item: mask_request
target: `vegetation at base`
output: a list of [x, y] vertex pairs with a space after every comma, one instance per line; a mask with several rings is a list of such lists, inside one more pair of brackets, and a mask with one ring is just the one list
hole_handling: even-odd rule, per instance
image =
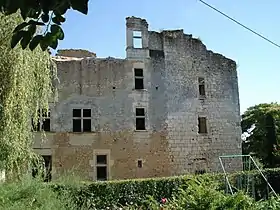
[[[148, 209], [147, 205], [159, 205], [159, 201], [163, 198], [165, 198], [172, 203], [173, 207], [177, 203], [182, 202], [184, 192], [188, 193], [195, 198], [194, 203], [202, 201], [195, 199], [200, 197], [194, 193], [200, 193], [203, 202], [208, 202], [207, 206], [215, 204], [209, 204], [210, 201], [213, 202], [218, 199], [222, 199], [222, 203], [230, 203], [239, 199], [244, 200], [255, 205], [265, 205], [264, 202], [272, 202], [277, 203], [279, 201], [272, 198], [268, 201], [262, 201], [262, 199], [267, 199], [269, 195], [267, 191], [267, 185], [265, 181], [258, 171], [244, 172], [232, 174], [229, 178], [232, 185], [237, 193], [233, 196], [225, 193], [226, 186], [224, 176], [223, 174], [206, 174], [198, 176], [193, 176], [189, 175], [183, 176], [163, 178], [144, 179], [101, 182], [97, 182], [71, 185], [58, 183], [51, 183], [50, 185], [56, 192], [64, 194], [66, 192], [72, 197], [72, 201], [80, 208], [91, 209], [102, 209], [105, 207], [112, 209], [115, 207], [126, 207], [128, 209], [138, 209], [144, 205], [143, 209]], [[280, 187], [279, 183], [280, 177], [280, 169], [268, 169], [263, 172], [276, 192], [280, 194]], [[211, 198], [210, 193], [218, 197]], [[245, 194], [239, 191], [247, 192], [247, 196], [243, 195]], [[175, 196], [182, 195], [180, 198]], [[254, 189], [254, 193], [253, 195], [252, 189]], [[200, 192], [195, 191], [200, 189]], [[250, 178], [248, 183], [248, 177]], [[211, 199], [208, 199], [209, 195]]]
[[[23, 210], [35, 209], [39, 210], [66, 209], [72, 210], [76, 209], [87, 210], [107, 209], [116, 210], [139, 210], [143, 209], [158, 210], [161, 208], [167, 210], [179, 210], [183, 209], [198, 210], [203, 210], [207, 209], [212, 210], [265, 210], [267, 209], [276, 210], [280, 209], [280, 200], [272, 196], [265, 200], [257, 201], [245, 194], [244, 191], [238, 191], [233, 195], [224, 193], [221, 183], [221, 175], [206, 174], [198, 176], [185, 176], [165, 178], [151, 179], [117, 181], [86, 183], [77, 183], [75, 179], [73, 183], [69, 182], [69, 177], [64, 184], [63, 178], [60, 182], [50, 184], [45, 183], [38, 179], [32, 179], [29, 177], [17, 182], [0, 184], [0, 209], [11, 210]], [[275, 174], [276, 170], [272, 172]]]
[[25, 171], [33, 160], [39, 160], [32, 150], [33, 136], [31, 122], [32, 117], [36, 122], [38, 118], [37, 111], [39, 107], [48, 109], [48, 104], [53, 92], [52, 80], [56, 73], [56, 69], [55, 65], [50, 58], [50, 56], [47, 52], [43, 52], [39, 49], [33, 51], [27, 50], [23, 50], [18, 46], [11, 50], [10, 43], [11, 39], [10, 35], [15, 27], [22, 21], [21, 15], [17, 13], [7, 16], [0, 12], [0, 101], [0, 170], [5, 169], [8, 174], [19, 178], [21, 173], [25, 173]]
[[243, 133], [247, 133], [248, 136], [244, 142], [242, 146], [244, 154], [252, 154], [259, 159], [262, 164], [267, 168], [280, 167], [280, 104], [276, 103], [265, 103], [263, 104], [259, 104], [255, 106], [249, 107], [242, 116], [241, 126]]
[[[73, 9], [83, 14], [88, 14], [88, 0], [21, 0], [6, 0], [4, 1], [0, 1], [0, 12], [2, 12], [7, 16], [15, 14], [19, 11], [22, 18], [12, 29], [11, 33], [7, 35], [10, 39], [12, 36], [11, 43], [11, 47], [13, 48], [20, 42], [22, 49], [25, 49], [28, 45], [31, 50], [34, 50], [39, 44], [44, 51], [49, 47], [56, 49], [58, 44], [58, 40], [64, 40], [64, 33], [60, 25], [67, 20], [63, 15], [69, 10]], [[39, 26], [45, 29], [39, 34], [36, 33], [36, 27]]]

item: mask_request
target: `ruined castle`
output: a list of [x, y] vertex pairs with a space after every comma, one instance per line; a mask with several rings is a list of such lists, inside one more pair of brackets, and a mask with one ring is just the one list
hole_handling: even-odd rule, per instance
[[40, 132], [36, 132], [36, 139], [34, 143], [34, 150], [43, 156], [51, 172], [53, 179], [64, 173], [73, 172], [87, 180], [101, 180], [135, 178], [156, 177], [194, 173], [215, 172], [219, 166], [218, 155], [241, 154], [241, 140], [240, 111], [237, 72], [235, 62], [221, 55], [206, 49], [205, 45], [198, 39], [186, 34], [181, 30], [165, 30], [158, 32], [148, 30], [148, 23], [143, 19], [129, 16], [126, 20], [126, 59], [104, 58], [97, 58], [96, 54], [83, 50], [60, 50], [54, 58], [58, 67], [58, 77], [60, 81], [58, 88], [58, 101], [50, 104], [50, 112], [41, 116], [42, 123], [37, 131], [46, 130], [46, 137], [42, 136]]

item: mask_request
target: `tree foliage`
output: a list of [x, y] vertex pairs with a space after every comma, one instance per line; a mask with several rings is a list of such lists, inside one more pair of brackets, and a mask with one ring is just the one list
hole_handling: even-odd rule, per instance
[[[4, 168], [8, 171], [13, 172], [17, 174], [25, 168], [35, 156], [32, 151], [33, 135], [31, 131], [31, 117], [37, 118], [37, 112], [38, 106], [48, 108], [48, 102], [52, 94], [52, 72], [55, 73], [55, 67], [48, 53], [37, 49], [33, 51], [28, 50], [22, 50], [18, 45], [12, 50], [10, 46], [11, 37], [8, 36], [13, 30], [22, 20], [21, 16], [17, 13], [6, 16], [0, 12], [0, 38], [1, 42], [0, 49], [0, 105], [1, 109], [0, 116], [0, 168]], [[4, 38], [9, 37], [9, 39]]]
[[[58, 44], [58, 40], [64, 40], [64, 33], [60, 25], [67, 19], [63, 16], [68, 10], [72, 9], [84, 14], [88, 14], [88, 0], [0, 0], [0, 11], [7, 15], [15, 14], [19, 10], [23, 20], [16, 25], [11, 32], [12, 33], [7, 35], [8, 37], [12, 36], [11, 43], [11, 47], [13, 48], [20, 42], [22, 49], [25, 49], [28, 45], [31, 50], [33, 50], [39, 45], [41, 46], [42, 50], [46, 50], [48, 46], [56, 50]], [[37, 26], [43, 27], [44, 29], [42, 33], [38, 34], [36, 30]]]
[[246, 112], [242, 116], [242, 120], [241, 124], [243, 133], [246, 132], [248, 136], [243, 144], [243, 150], [245, 154], [254, 153], [261, 161], [265, 167], [275, 167], [275, 161], [279, 162], [279, 155], [280, 131], [280, 105], [277, 103], [264, 103], [248, 108]]

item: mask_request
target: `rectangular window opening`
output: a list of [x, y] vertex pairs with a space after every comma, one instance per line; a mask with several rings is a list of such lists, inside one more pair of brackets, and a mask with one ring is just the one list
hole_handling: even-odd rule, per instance
[[143, 77], [143, 69], [135, 68], [134, 71], [135, 77]]
[[133, 31], [133, 47], [136, 48], [142, 48], [142, 32], [140, 31]]
[[[52, 156], [50, 155], [42, 155], [42, 157], [44, 161], [44, 165], [42, 177], [45, 183], [46, 182], [50, 182], [52, 178]], [[39, 173], [37, 166], [38, 165], [33, 165], [32, 170], [32, 177], [34, 178], [38, 176], [38, 171]]]
[[205, 95], [205, 82], [204, 78], [200, 78], [202, 77], [198, 78], [199, 88], [199, 96], [201, 97], [205, 97], [206, 93]]
[[207, 132], [207, 128], [206, 117], [199, 117], [198, 120], [198, 130], [199, 128], [198, 133], [202, 134], [206, 134]]
[[49, 132], [50, 130], [50, 111], [43, 109], [39, 109], [38, 112], [38, 119], [37, 124], [34, 120], [34, 119], [31, 120], [32, 126], [33, 131], [43, 131], [41, 130]]
[[142, 168], [143, 166], [143, 161], [142, 160], [138, 160], [137, 164], [138, 166], [138, 168]]
[[96, 163], [99, 164], [107, 164], [107, 155], [97, 155], [96, 159]]
[[145, 109], [143, 108], [136, 108], [136, 130], [146, 130], [145, 121]]
[[81, 123], [81, 119], [73, 119], [73, 132], [82, 132]]
[[73, 109], [73, 117], [81, 117], [81, 109]]
[[91, 109], [73, 109], [73, 132], [90, 132], [92, 131], [91, 126]]
[[107, 179], [107, 166], [97, 166], [97, 180], [100, 181], [106, 181]]
[[136, 68], [135, 70], [134, 68], [135, 83], [135, 89], [144, 89], [144, 80], [143, 69]]
[[96, 155], [96, 177], [98, 181], [106, 181], [108, 179], [107, 175], [108, 171], [106, 170], [108, 170], [107, 165], [107, 155]]
[[45, 118], [47, 119], [43, 119], [43, 123], [42, 128], [44, 131], [48, 131], [49, 133], [50, 129], [50, 118]]
[[44, 160], [45, 168], [44, 181], [46, 182], [50, 182], [52, 178], [52, 173], [51, 175], [52, 169], [52, 156], [50, 155], [44, 155], [42, 156]]
[[91, 109], [83, 109], [83, 117], [91, 117]]

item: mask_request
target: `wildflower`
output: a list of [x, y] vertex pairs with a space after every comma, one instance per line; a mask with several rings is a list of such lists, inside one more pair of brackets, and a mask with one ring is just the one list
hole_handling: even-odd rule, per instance
[[162, 198], [161, 201], [162, 204], [164, 204], [168, 201], [167, 200], [166, 198]]

